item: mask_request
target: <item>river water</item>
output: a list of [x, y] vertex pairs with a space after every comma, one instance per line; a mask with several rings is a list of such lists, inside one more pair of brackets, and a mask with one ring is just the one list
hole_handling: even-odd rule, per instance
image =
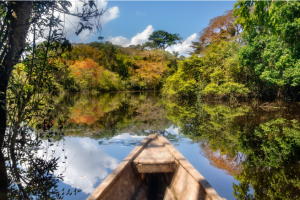
[[[25, 177], [19, 183], [26, 192], [35, 199], [86, 199], [89, 195], [135, 147], [143, 138], [152, 133], [158, 132], [165, 135], [169, 140], [207, 180], [222, 198], [229, 200], [234, 199], [300, 199], [300, 108], [299, 104], [291, 104], [280, 102], [261, 102], [253, 100], [245, 102], [239, 102], [232, 100], [228, 102], [200, 102], [172, 101], [162, 98], [160, 93], [150, 92], [145, 93], [135, 92], [122, 93], [88, 94], [65, 94], [55, 98], [53, 103], [55, 114], [51, 121], [51, 128], [44, 133], [31, 133], [31, 141], [40, 141], [34, 145], [29, 145], [26, 150], [27, 156], [19, 156], [19, 169], [26, 171], [20, 174]], [[8, 170], [8, 175], [11, 182], [9, 187], [10, 197], [15, 199], [20, 187], [15, 180], [15, 173]]]

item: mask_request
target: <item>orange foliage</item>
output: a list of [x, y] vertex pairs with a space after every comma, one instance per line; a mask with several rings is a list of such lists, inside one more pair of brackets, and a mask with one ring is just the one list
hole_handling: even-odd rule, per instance
[[103, 66], [98, 66], [100, 65], [91, 59], [86, 59], [86, 60], [79, 61], [81, 60], [76, 60], [73, 65], [70, 65], [70, 68], [74, 75], [75, 75], [75, 79], [79, 81], [78, 82], [82, 81], [86, 81], [86, 84], [90, 85], [97, 85], [99, 76], [103, 73], [104, 69]]
[[82, 60], [91, 59], [97, 62], [102, 58], [102, 52], [99, 50], [90, 46], [84, 45], [75, 45], [73, 49], [71, 55], [72, 56], [71, 60]]
[[101, 109], [100, 110], [98, 105], [92, 105], [91, 107], [82, 109], [74, 109], [69, 118], [70, 122], [77, 124], [82, 124], [91, 125], [95, 123], [99, 118], [104, 116], [104, 112]]
[[209, 45], [217, 41], [221, 40], [228, 39], [233, 36], [235, 36], [239, 34], [241, 30], [241, 26], [238, 24], [234, 24], [235, 19], [233, 16], [233, 10], [229, 10], [231, 11], [228, 11], [223, 15], [214, 18], [210, 20], [208, 27], [204, 28], [200, 33], [199, 42], [192, 42], [192, 47], [196, 48], [195, 53], [197, 54], [201, 53], [207, 45]]
[[102, 70], [103, 72], [103, 68], [101, 65], [100, 67], [98, 63], [97, 63], [91, 59], [87, 59], [85, 60], [81, 60], [83, 61], [76, 60], [73, 65], [69, 66], [72, 68], [74, 68], [74, 69], [83, 71], [84, 70]]
[[233, 157], [229, 155], [220, 155], [219, 153], [211, 151], [209, 147], [209, 146], [201, 144], [203, 145], [201, 145], [203, 152], [204, 156], [209, 160], [211, 165], [219, 169], [225, 170], [226, 174], [232, 175], [236, 175], [241, 173], [243, 169], [242, 166], [241, 162], [244, 160], [243, 155], [239, 155], [239, 154], [235, 157]]
[[147, 55], [149, 56], [144, 56], [143, 60], [137, 60], [133, 63], [138, 67], [135, 71], [138, 75], [141, 78], [146, 82], [148, 90], [149, 88], [153, 88], [152, 89], [159, 85], [164, 75], [167, 70], [167, 68], [162, 59], [158, 55], [152, 54]]
[[229, 10], [231, 11], [228, 11], [223, 15], [214, 18], [210, 20], [210, 22], [207, 28], [203, 29], [200, 33], [200, 41], [207, 40], [207, 42], [212, 42], [216, 40], [222, 39], [237, 35], [239, 34], [241, 29], [240, 25], [235, 25], [234, 23], [235, 19], [233, 16], [233, 10]]
[[210, 20], [208, 27], [204, 28], [200, 33], [200, 40], [206, 40], [207, 42], [211, 42], [215, 40], [217, 40], [221, 38], [226, 38], [232, 36], [233, 36], [237, 33], [233, 24], [234, 20], [232, 13], [233, 13], [233, 10], [229, 10], [231, 11], [227, 11], [226, 14], [216, 17]]
[[84, 123], [83, 124], [91, 125], [94, 124], [97, 120], [98, 119], [94, 116], [92, 116], [85, 114], [84, 115], [80, 114], [81, 115], [76, 115], [71, 118], [70, 117], [70, 121], [73, 123], [80, 124]]
[[54, 63], [56, 61], [54, 59], [50, 58], [47, 59], [49, 64]]

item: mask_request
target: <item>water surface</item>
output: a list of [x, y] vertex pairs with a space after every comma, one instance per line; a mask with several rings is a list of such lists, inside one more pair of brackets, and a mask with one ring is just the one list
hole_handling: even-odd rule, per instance
[[[143, 138], [152, 133], [159, 132], [164, 135], [208, 181], [221, 197], [228, 199], [298, 199], [300, 192], [300, 140], [299, 105], [276, 102], [267, 103], [254, 101], [242, 102], [188, 102], [168, 101], [162, 98], [159, 93], [149, 92], [147, 93], [119, 93], [62, 95], [54, 99], [55, 114], [41, 122], [37, 122], [36, 126], [48, 124], [50, 128], [45, 131], [33, 132], [27, 137], [36, 142], [28, 142], [22, 150], [13, 157], [8, 155], [7, 168], [10, 181], [9, 192], [12, 199], [23, 189], [31, 196], [37, 199], [49, 198], [58, 199], [85, 199], [129, 153]], [[19, 161], [19, 174], [9, 168], [9, 164], [14, 159]], [[16, 175], [23, 177], [19, 183]]]

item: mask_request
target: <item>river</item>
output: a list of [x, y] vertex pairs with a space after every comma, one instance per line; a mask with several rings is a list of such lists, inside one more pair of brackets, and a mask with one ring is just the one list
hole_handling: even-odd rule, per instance
[[152, 133], [159, 132], [165, 135], [169, 140], [207, 180], [222, 198], [229, 200], [234, 199], [300, 199], [300, 105], [295, 103], [273, 102], [261, 102], [254, 100], [243, 102], [234, 101], [228, 102], [200, 102], [172, 101], [162, 98], [159, 92], [127, 92], [121, 93], [87, 94], [63, 94], [53, 99], [52, 104], [55, 111], [48, 120], [43, 121], [43, 125], [49, 125], [47, 130], [38, 132], [34, 131], [27, 137], [36, 142], [26, 146], [26, 153], [16, 156], [19, 162], [20, 176], [25, 178], [18, 183], [14, 173], [8, 166], [9, 188], [9, 196], [13, 199], [20, 189], [20, 185], [31, 196], [37, 199], [49, 198], [58, 199], [86, 199], [91, 192], [98, 186], [144, 137]]

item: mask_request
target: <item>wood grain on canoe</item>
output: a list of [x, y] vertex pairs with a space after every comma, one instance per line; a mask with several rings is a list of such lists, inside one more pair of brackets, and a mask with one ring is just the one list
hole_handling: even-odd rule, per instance
[[133, 163], [132, 166], [133, 169], [135, 173], [170, 173], [175, 172], [177, 167], [176, 163], [166, 164], [137, 164]]
[[[152, 139], [156, 137], [156, 134], [152, 134], [147, 137], [143, 140], [141, 142], [138, 146], [134, 148], [124, 160], [114, 169], [112, 173], [107, 176], [106, 178], [94, 191], [87, 199], [89, 200], [93, 200], [100, 199], [104, 198], [105, 194], [109, 189], [115, 190], [115, 193], [121, 192], [114, 189], [117, 189], [113, 187], [115, 186], [114, 185], [118, 179], [123, 173], [127, 167], [128, 166], [133, 173], [130, 163], [139, 155]], [[127, 171], [129, 174], [130, 172]]]
[[169, 187], [167, 187], [166, 190], [165, 195], [163, 200], [177, 200], [177, 199]]
[[122, 175], [118, 177], [116, 181], [112, 184], [104, 194], [97, 198], [97, 199], [106, 200], [131, 200], [134, 195], [142, 182], [141, 174], [134, 173], [130, 165], [127, 165], [122, 173]]
[[156, 139], [154, 139], [147, 145], [149, 146], [145, 147], [143, 151], [135, 158], [133, 162], [136, 164], [171, 164], [175, 163], [175, 159], [174, 158], [164, 146], [161, 142]]
[[175, 172], [177, 165], [174, 158], [164, 146], [161, 142], [156, 139], [153, 139], [144, 149], [133, 161], [132, 166], [133, 168], [136, 173], [162, 173]]
[[[214, 200], [223, 200], [207, 181], [188, 161], [186, 159], [167, 139], [159, 134], [158, 133], [157, 137], [159, 141], [163, 143], [166, 148], [174, 157], [179, 163], [191, 176], [195, 181], [201, 185], [206, 193], [207, 194]], [[179, 172], [177, 171], [175, 175]]]
[[178, 199], [201, 200], [210, 200], [212, 199], [204, 190], [197, 181], [195, 181], [193, 177], [180, 165], [179, 166], [174, 176], [170, 186], [170, 189], [174, 195]]

